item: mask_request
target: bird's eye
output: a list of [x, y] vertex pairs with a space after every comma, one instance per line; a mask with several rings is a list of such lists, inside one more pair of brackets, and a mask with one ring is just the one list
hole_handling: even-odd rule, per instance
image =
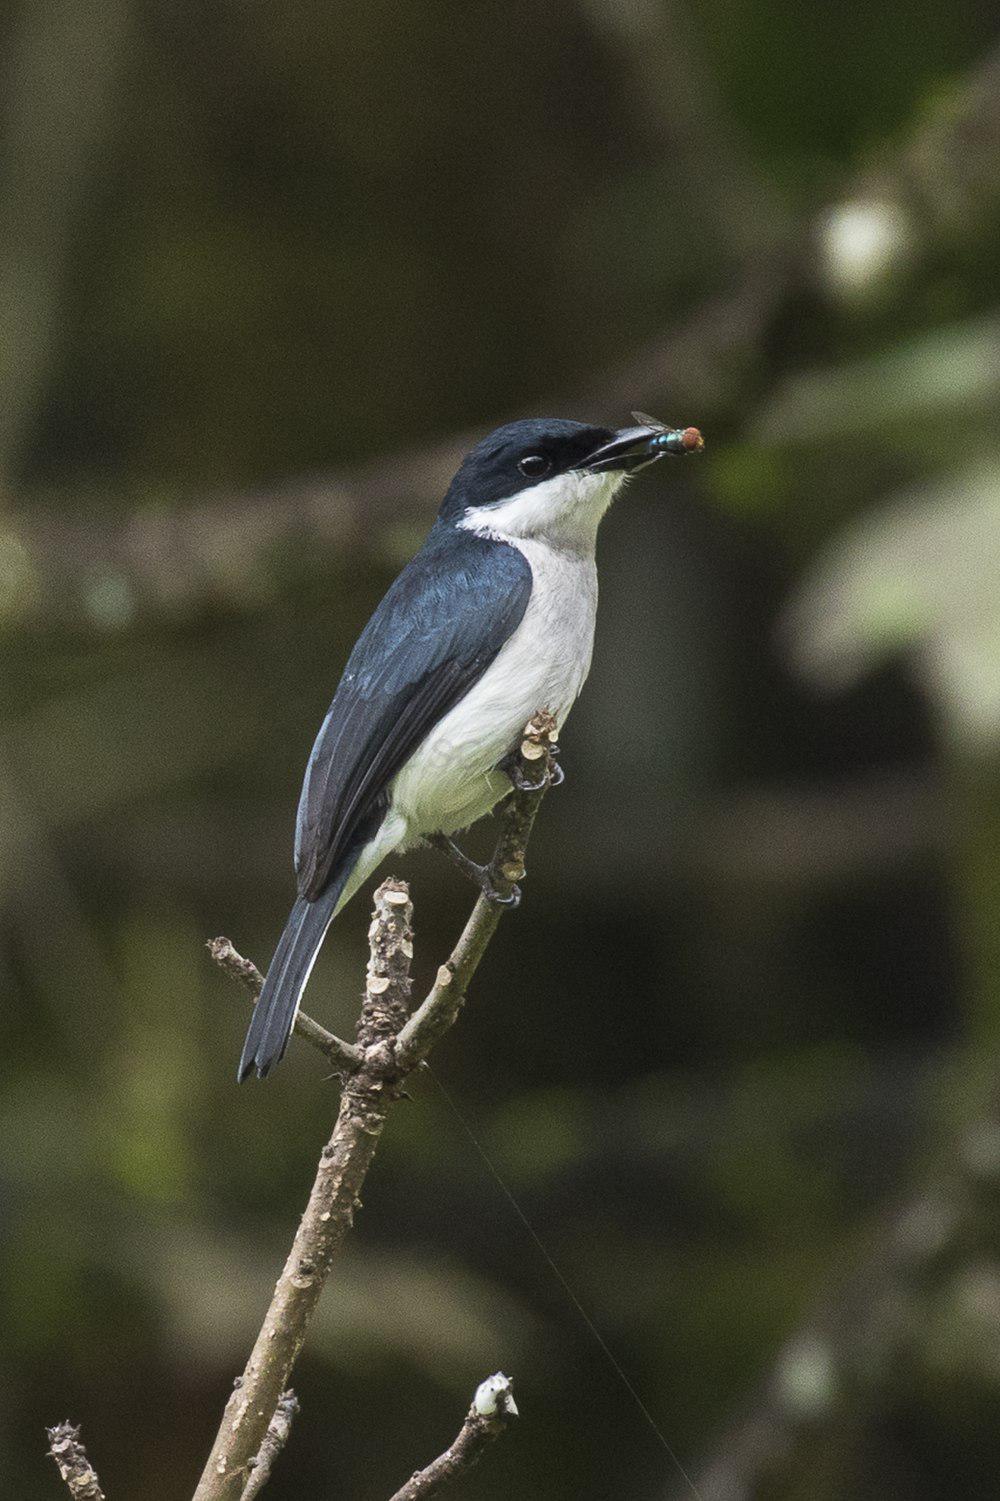
[[520, 472], [526, 477], [532, 479], [538, 479], [547, 473], [551, 467], [551, 461], [541, 454], [530, 454], [522, 458], [518, 464]]

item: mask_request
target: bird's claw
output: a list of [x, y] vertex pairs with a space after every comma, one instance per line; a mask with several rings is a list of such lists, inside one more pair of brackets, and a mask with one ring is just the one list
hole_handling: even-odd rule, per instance
[[520, 905], [521, 891], [517, 884], [512, 884], [509, 894], [501, 893], [493, 883], [489, 865], [480, 865], [465, 854], [449, 836], [438, 833], [427, 836], [427, 843], [443, 852], [480, 890], [486, 900], [493, 905], [506, 910], [514, 910]]
[[[498, 769], [506, 775], [516, 790], [523, 793], [539, 792], [548, 787], [561, 786], [565, 779], [565, 774], [553, 758], [542, 764], [542, 775], [536, 782], [526, 775], [522, 768], [519, 752], [512, 752], [498, 764]], [[549, 754], [550, 759], [556, 754], [557, 748], [550, 748]]]
[[482, 893], [484, 897], [490, 904], [502, 909], [513, 911], [519, 907], [522, 895], [520, 887], [516, 884], [512, 885], [509, 894], [504, 894], [498, 891], [491, 881], [488, 867], [484, 867], [483, 874]]
[[533, 781], [522, 772], [519, 766], [516, 766], [510, 775], [515, 787], [518, 791], [527, 793], [542, 791], [548, 784], [549, 779], [547, 773], [537, 781]]

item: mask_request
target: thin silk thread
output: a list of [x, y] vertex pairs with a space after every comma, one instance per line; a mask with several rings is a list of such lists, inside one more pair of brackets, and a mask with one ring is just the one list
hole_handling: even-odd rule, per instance
[[663, 1433], [649, 1409], [543, 1242], [512, 1191], [507, 1184], [442, 1081], [425, 1060], [423, 1067], [433, 1080], [442, 1097], [568, 1298], [602, 1352], [611, 1368], [626, 1390], [673, 1465], [697, 1501], [705, 1500]]

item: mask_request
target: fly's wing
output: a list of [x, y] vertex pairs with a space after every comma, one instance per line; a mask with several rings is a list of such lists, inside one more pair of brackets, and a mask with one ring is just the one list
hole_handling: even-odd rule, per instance
[[300, 895], [312, 901], [321, 893], [342, 856], [375, 831], [388, 804], [388, 785], [432, 726], [449, 711], [487, 669], [522, 618], [530, 595], [533, 575], [525, 557], [512, 546], [452, 528], [436, 531], [387, 592], [356, 644], [314, 746], [303, 785], [296, 826], [295, 863]]

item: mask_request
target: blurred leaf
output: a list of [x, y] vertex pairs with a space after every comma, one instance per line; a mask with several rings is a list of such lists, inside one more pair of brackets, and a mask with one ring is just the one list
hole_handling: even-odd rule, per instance
[[790, 654], [801, 671], [821, 685], [840, 688], [903, 648], [948, 731], [970, 747], [987, 748], [1000, 734], [1000, 459], [926, 486], [851, 524], [826, 548], [799, 587], [786, 613], [783, 630]]
[[[311, 1345], [318, 1356], [347, 1369], [376, 1357], [404, 1358], [440, 1385], [464, 1394], [471, 1374], [483, 1360], [525, 1361], [528, 1349], [537, 1349], [542, 1332], [535, 1315], [510, 1292], [452, 1260], [400, 1250], [389, 1252], [355, 1244], [338, 1259], [311, 1333]], [[175, 1357], [205, 1365], [237, 1364], [255, 1333], [285, 1250], [276, 1237], [268, 1235], [264, 1246], [238, 1242], [199, 1223], [149, 1222], [117, 1250], [109, 1248], [109, 1262], [127, 1273], [140, 1272], [163, 1307]]]
[[990, 409], [1000, 397], [1000, 322], [989, 317], [975, 323], [938, 329], [911, 341], [848, 365], [839, 364], [794, 378], [770, 402], [756, 433], [761, 440], [772, 443], [817, 444], [838, 441], [880, 441], [887, 426], [927, 420], [946, 454], [951, 444], [943, 419], [966, 419], [972, 412]]

